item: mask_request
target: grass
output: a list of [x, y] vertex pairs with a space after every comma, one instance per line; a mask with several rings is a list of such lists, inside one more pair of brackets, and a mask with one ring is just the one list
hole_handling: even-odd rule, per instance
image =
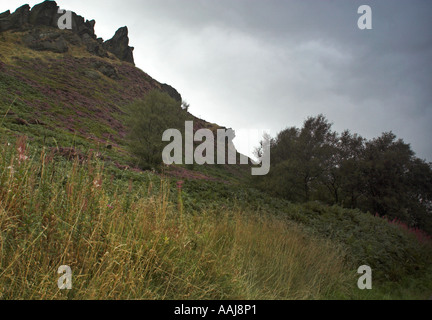
[[[314, 218], [330, 216], [331, 209], [316, 214], [325, 207], [310, 204], [303, 206], [302, 223], [278, 214], [273, 214], [234, 202], [231, 206], [225, 205], [223, 197], [211, 201], [214, 205], [196, 207], [190, 204], [191, 186], [189, 181], [182, 186], [168, 179], [144, 172], [138, 173], [116, 171], [89, 154], [86, 162], [66, 161], [43, 149], [31, 149], [22, 136], [15, 143], [4, 141], [0, 148], [0, 298], [5, 299], [264, 299], [274, 300], [297, 299], [427, 299], [431, 294], [430, 268], [407, 276], [403, 268], [397, 281], [374, 275], [373, 291], [361, 291], [356, 286], [358, 277], [354, 261], [361, 261], [361, 254], [357, 256], [353, 252], [361, 241], [366, 248], [370, 239], [364, 238], [355, 243], [346, 243], [343, 238], [319, 234], [321, 224], [307, 216], [314, 212]], [[57, 288], [58, 268], [62, 265], [71, 266], [73, 289], [64, 291]], [[397, 264], [399, 259], [405, 259], [390, 244], [378, 242], [374, 245], [388, 256], [391, 263]], [[427, 249], [419, 247], [424, 257], [413, 256], [410, 265], [420, 265], [428, 260]], [[389, 230], [400, 230], [382, 219], [371, 216], [382, 224], [381, 228], [391, 240]], [[402, 235], [401, 244], [417, 239]], [[373, 266], [374, 272], [381, 267]], [[409, 248], [406, 243], [401, 250]]]
[[[1, 232], [0, 257], [0, 293], [3, 299], [318, 299], [328, 296], [331, 292], [343, 290], [344, 285], [350, 280], [344, 268], [343, 251], [330, 242], [318, 240], [305, 234], [296, 224], [285, 223], [275, 217], [264, 217], [240, 210], [211, 210], [196, 214], [185, 211], [182, 219], [179, 214], [178, 195], [173, 194], [170, 181], [162, 179], [156, 185], [154, 177], [150, 177], [145, 184], [135, 184], [131, 181], [111, 183], [103, 164], [93, 159], [85, 163], [61, 161], [46, 152], [30, 152], [23, 137], [14, 144], [3, 143], [1, 147], [0, 166], [0, 228]], [[73, 273], [73, 290], [61, 292], [57, 287], [57, 268], [62, 265], [69, 265]]]
[[[84, 48], [72, 46], [70, 52], [64, 55], [34, 51], [17, 44], [22, 34], [6, 32], [0, 40], [0, 108], [1, 112], [0, 143], [0, 299], [428, 299], [432, 294], [432, 248], [429, 240], [423, 241], [418, 234], [393, 221], [388, 221], [357, 210], [350, 210], [318, 203], [296, 204], [258, 192], [249, 180], [250, 168], [237, 166], [182, 166], [175, 168], [184, 182], [181, 188], [176, 188], [176, 182], [163, 175], [117, 168], [115, 164], [129, 164], [130, 160], [122, 133], [127, 112], [125, 106], [133, 100], [140, 99], [150, 90], [158, 87], [158, 83], [143, 72], [117, 60], [97, 58], [88, 54]], [[97, 81], [82, 75], [87, 70], [96, 72], [95, 62], [114, 64], [120, 79], [115, 81], [102, 75]], [[362, 291], [357, 288], [357, 268], [364, 264], [371, 265], [373, 272], [373, 290]], [[57, 287], [57, 268], [62, 265], [70, 265], [73, 273], [73, 290], [61, 292]], [[67, 161], [55, 152], [59, 147], [72, 147], [85, 156], [86, 161]], [[44, 124], [18, 125], [15, 118], [42, 120]], [[218, 126], [195, 118], [198, 126], [214, 129]], [[96, 152], [103, 155], [105, 162], [96, 157]], [[104, 137], [104, 133], [113, 133], [114, 137]], [[114, 147], [110, 150], [105, 148], [109, 143]]]

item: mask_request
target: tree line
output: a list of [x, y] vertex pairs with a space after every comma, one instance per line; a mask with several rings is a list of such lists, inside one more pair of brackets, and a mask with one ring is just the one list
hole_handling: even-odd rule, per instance
[[[302, 128], [290, 127], [278, 133], [276, 137], [270, 138], [271, 168], [267, 176], [254, 178], [256, 185], [261, 189], [294, 202], [320, 201], [331, 205], [336, 204], [344, 207], [355, 208], [392, 219], [397, 218], [413, 227], [419, 227], [432, 235], [432, 164], [415, 156], [410, 146], [391, 132], [385, 132], [379, 137], [369, 140], [347, 130], [339, 134], [332, 130], [332, 124], [322, 115], [307, 118]], [[257, 149], [258, 154], [263, 150]]]

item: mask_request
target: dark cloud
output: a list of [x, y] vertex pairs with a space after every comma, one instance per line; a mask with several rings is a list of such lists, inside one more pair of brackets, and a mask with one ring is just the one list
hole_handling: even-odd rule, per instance
[[[417, 155], [432, 162], [432, 150], [429, 138], [432, 134], [432, 89], [432, 3], [428, 0], [309, 1], [295, 0], [167, 0], [99, 1], [67, 0], [58, 4], [96, 21], [96, 33], [106, 39], [111, 37], [119, 26], [127, 25], [130, 30], [131, 45], [135, 46], [135, 61], [139, 67], [160, 81], [173, 84], [191, 104], [191, 112], [207, 120], [238, 129], [270, 129], [273, 134], [288, 126], [301, 126], [306, 116], [324, 113], [338, 131], [348, 128], [370, 139], [389, 129], [411, 144]], [[357, 8], [364, 4], [371, 5], [373, 12], [373, 30], [360, 31], [357, 27]], [[0, 9], [6, 10], [12, 6], [18, 7], [22, 2], [13, 0], [2, 4]]]

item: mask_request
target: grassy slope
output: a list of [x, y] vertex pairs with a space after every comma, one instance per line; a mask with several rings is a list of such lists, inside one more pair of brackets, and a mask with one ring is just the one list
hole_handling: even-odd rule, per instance
[[[125, 138], [126, 133], [125, 120], [128, 112], [127, 105], [135, 100], [142, 99], [149, 90], [160, 89], [160, 84], [144, 72], [128, 63], [122, 62], [114, 57], [102, 58], [92, 55], [81, 45], [70, 45], [69, 53], [63, 54], [33, 51], [22, 45], [21, 38], [26, 32], [5, 32], [0, 37], [0, 113], [7, 116], [2, 121], [3, 127], [7, 129], [6, 134], [25, 134], [32, 140], [46, 146], [55, 147], [59, 146], [74, 147], [86, 151], [90, 149], [103, 150], [105, 155], [118, 163], [125, 164], [129, 160]], [[249, 174], [248, 169], [241, 166], [235, 168], [215, 166], [205, 167], [195, 166], [192, 171], [199, 172], [207, 178], [228, 181], [244, 180], [245, 175]], [[202, 128], [208, 128], [214, 131], [221, 127], [190, 115], [190, 120], [194, 121], [195, 130]], [[116, 77], [112, 79], [101, 72], [101, 65], [116, 69]], [[185, 167], [173, 171], [173, 175], [181, 177], [195, 176]], [[108, 145], [113, 145], [112, 151], [103, 149]], [[23, 125], [21, 119], [26, 121], [29, 125]], [[56, 31], [66, 33], [70, 31]]]
[[[418, 241], [413, 233], [361, 212], [316, 204], [296, 205], [258, 193], [245, 185], [246, 168], [212, 167], [177, 168], [169, 174], [182, 178], [195, 178], [185, 182], [180, 199], [178, 191], [170, 181], [150, 173], [119, 169], [112, 163], [125, 164], [128, 158], [125, 148], [124, 105], [160, 85], [140, 70], [114, 59], [101, 59], [90, 55], [81, 47], [73, 47], [67, 55], [35, 52], [19, 45], [20, 33], [5, 33], [0, 41], [0, 96], [1, 124], [1, 203], [0, 228], [1, 232], [0, 294], [7, 298], [265, 298], [273, 299], [308, 298], [427, 298], [432, 292], [432, 282], [427, 269], [431, 261], [431, 246]], [[68, 162], [43, 147], [77, 147], [85, 154], [91, 149], [98, 149], [109, 162], [94, 161], [92, 165]], [[74, 290], [66, 294], [58, 291], [52, 284], [59, 263], [71, 265], [77, 275]], [[374, 290], [367, 292], [356, 289], [356, 268], [363, 264], [370, 264], [374, 271]], [[19, 164], [15, 138], [24, 134], [30, 138], [30, 160]], [[93, 68], [96, 62], [114, 65], [120, 77], [114, 81]], [[16, 124], [17, 119], [24, 119], [29, 125]], [[215, 127], [202, 121], [200, 126]], [[103, 147], [108, 144], [115, 146], [112, 150]], [[101, 187], [96, 187], [98, 181], [104, 181]]]
[[[340, 290], [342, 283], [347, 279], [342, 256], [329, 242], [317, 241], [307, 236], [295, 225], [283, 223], [275, 217], [264, 218], [240, 208], [190, 210], [181, 204], [182, 191], [174, 189], [169, 180], [148, 176], [138, 184], [126, 178], [113, 180], [100, 161], [92, 160], [83, 165], [54, 158], [48, 153], [23, 151], [25, 143], [21, 142], [17, 146], [1, 144], [0, 195], [1, 206], [0, 221], [1, 238], [0, 293], [5, 299], [61, 299], [65, 298], [90, 299], [110, 298], [143, 299], [287, 299], [320, 298]], [[55, 287], [59, 265], [70, 265], [74, 275], [73, 291], [62, 292]]]
[[[431, 295], [430, 262], [431, 244], [418, 242], [415, 236], [380, 219], [359, 212], [314, 204], [294, 205], [230, 185], [213, 182], [186, 181], [182, 190], [176, 189], [175, 182], [152, 174], [108, 168], [99, 159], [90, 159], [82, 164], [64, 160], [45, 150], [32, 150], [22, 138], [15, 145], [2, 140], [0, 147], [0, 219], [1, 241], [0, 280], [1, 296], [6, 299], [121, 299], [372, 299], [425, 299]], [[367, 262], [374, 270], [374, 290], [366, 292], [357, 289], [356, 267]], [[64, 264], [71, 266], [74, 275], [73, 290], [67, 292], [59, 291], [54, 284], [58, 278], [55, 269]]]

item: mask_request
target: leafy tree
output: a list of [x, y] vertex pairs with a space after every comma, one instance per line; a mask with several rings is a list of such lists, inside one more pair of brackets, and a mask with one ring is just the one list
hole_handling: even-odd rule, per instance
[[293, 127], [284, 130], [271, 140], [271, 168], [268, 176], [256, 177], [256, 184], [265, 190], [289, 200], [301, 202], [313, 200], [359, 209], [391, 218], [396, 218], [405, 222], [412, 226], [419, 227], [432, 234], [432, 165], [416, 157], [410, 146], [399, 139], [391, 132], [383, 133], [380, 137], [367, 141], [363, 138], [346, 130], [339, 135], [331, 130], [331, 125], [323, 115], [306, 119], [301, 130]]
[[130, 114], [128, 119], [129, 131], [128, 135], [130, 152], [135, 156], [135, 161], [137, 165], [144, 169], [157, 168], [162, 162], [162, 152], [165, 144], [162, 140], [163, 132], [168, 129], [183, 129], [187, 114], [182, 108], [181, 103], [173, 99], [167, 94], [157, 90], [153, 90], [147, 94], [145, 98], [131, 104], [128, 109]]
[[338, 154], [338, 162], [333, 170], [336, 177], [339, 194], [338, 198], [334, 198], [335, 202], [344, 206], [356, 209], [358, 201], [365, 195], [365, 180], [361, 168], [361, 160], [363, 159], [365, 146], [365, 139], [357, 134], [352, 134], [347, 130], [341, 134], [338, 142], [338, 146], [337, 150]]
[[423, 160], [416, 158], [409, 164], [409, 170], [406, 184], [407, 183], [410, 191], [408, 196], [412, 205], [410, 212], [414, 226], [422, 228], [432, 234], [432, 163], [427, 163]]
[[363, 173], [366, 178], [366, 182], [367, 198], [366, 203], [362, 205], [364, 208], [381, 215], [398, 216], [406, 221], [408, 218], [406, 210], [408, 189], [406, 182], [408, 167], [413, 155], [409, 145], [400, 140], [396, 141], [396, 137], [392, 132], [385, 133], [380, 137], [372, 140], [366, 143], [365, 152], [362, 169]]
[[331, 164], [336, 140], [336, 134], [331, 131], [331, 125], [323, 115], [315, 117], [311, 117], [306, 120], [302, 129], [288, 128], [278, 134], [276, 138], [271, 140], [271, 156], [272, 166], [269, 175], [263, 179], [264, 184], [271, 187], [275, 194], [281, 195], [290, 200], [297, 201], [308, 201], [318, 194], [318, 190], [324, 185], [320, 181], [327, 173]]
[[384, 134], [380, 137], [366, 143], [365, 155], [363, 169], [363, 173], [367, 179], [366, 185], [367, 195], [365, 203], [359, 204], [362, 209], [377, 213], [382, 216], [387, 216], [391, 218], [397, 218], [407, 223], [412, 226], [421, 227], [427, 231], [432, 232], [431, 224], [432, 218], [430, 207], [432, 191], [432, 170], [431, 165], [416, 157], [411, 149], [409, 144], [404, 143], [401, 139], [397, 140], [395, 135], [390, 132]]

